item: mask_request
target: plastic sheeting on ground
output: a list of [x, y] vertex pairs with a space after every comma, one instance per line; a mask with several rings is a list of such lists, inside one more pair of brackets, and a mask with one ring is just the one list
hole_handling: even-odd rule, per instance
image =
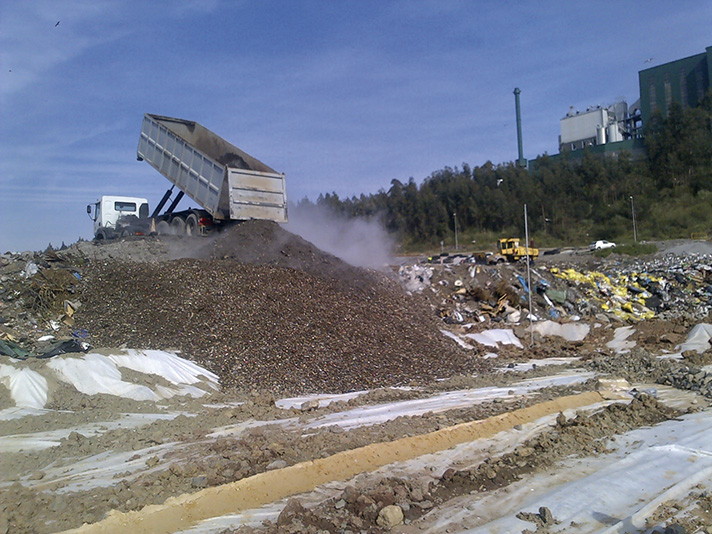
[[520, 396], [530, 394], [543, 388], [558, 386], [567, 386], [582, 383], [594, 377], [596, 373], [590, 372], [569, 371], [560, 374], [523, 380], [505, 387], [486, 387], [474, 389], [450, 391], [424, 398], [363, 406], [349, 410], [317, 417], [306, 424], [306, 428], [319, 428], [335, 425], [347, 429], [378, 424], [393, 420], [399, 417], [409, 417], [421, 415], [429, 412], [437, 413], [449, 410], [469, 407], [475, 404], [487, 402], [496, 399], [514, 399]]
[[681, 344], [675, 347], [675, 352], [661, 355], [660, 358], [681, 358], [683, 352], [692, 351], [699, 353], [704, 353], [712, 347], [710, 343], [712, 339], [712, 325], [707, 323], [700, 323], [691, 329], [685, 341]]
[[[208, 378], [208, 383], [215, 388], [217, 376], [193, 363], [172, 354], [161, 351], [131, 351], [127, 354], [106, 356], [92, 352], [81, 358], [56, 358], [48, 362], [47, 366], [55, 371], [60, 379], [73, 385], [79, 391], [89, 395], [104, 393], [128, 398], [139, 401], [150, 400], [155, 401], [178, 395], [202, 396], [206, 392], [189, 385], [199, 381], [201, 375]], [[177, 385], [177, 388], [169, 388], [157, 385], [154, 390], [148, 387], [123, 381], [118, 367], [125, 367], [138, 372], [160, 376]]]
[[712, 338], [712, 325], [707, 323], [700, 323], [691, 330], [685, 342], [677, 347], [675, 349], [681, 353], [687, 351], [696, 351], [697, 353], [701, 353], [705, 352], [711, 348], [710, 341]]
[[[91, 353], [77, 357], [72, 356], [52, 358], [46, 361], [45, 367], [38, 370], [31, 370], [24, 361], [10, 360], [10, 364], [0, 364], [0, 383], [9, 390], [16, 407], [23, 408], [42, 409], [48, 400], [48, 385], [47, 378], [57, 378], [72, 385], [80, 392], [89, 395], [103, 393], [127, 398], [139, 401], [155, 401], [179, 395], [187, 395], [195, 397], [203, 396], [207, 391], [193, 384], [202, 384], [213, 389], [218, 389], [218, 377], [205, 369], [172, 353], [154, 350], [147, 351], [127, 350], [120, 354], [104, 355]], [[175, 386], [167, 387], [157, 383], [151, 387], [144, 385], [133, 384], [123, 380], [119, 366], [138, 372], [161, 377]]]
[[49, 361], [47, 367], [55, 371], [59, 379], [72, 385], [80, 392], [89, 395], [93, 395], [103, 393], [127, 398], [139, 401], [156, 401], [160, 399], [159, 395], [146, 386], [130, 383], [123, 380], [119, 368], [106, 356], [93, 353], [81, 358], [57, 358]]
[[623, 354], [628, 352], [637, 345], [634, 341], [628, 341], [628, 339], [636, 330], [631, 326], [617, 328], [614, 332], [614, 338], [605, 345], [619, 354]]
[[[491, 534], [505, 532], [519, 532], [532, 527], [532, 523], [521, 520], [516, 516], [522, 511], [535, 513], [544, 505], [560, 523], [549, 526], [548, 532], [571, 532], [571, 524], [577, 525], [574, 531], [607, 534], [629, 532], [648, 532], [656, 509], [665, 503], [688, 499], [694, 487], [706, 492], [712, 489], [712, 450], [709, 444], [709, 436], [712, 431], [712, 414], [707, 411], [688, 415], [648, 428], [637, 429], [615, 439], [615, 452], [596, 458], [570, 461], [554, 475], [551, 469], [544, 474], [526, 478], [524, 483], [509, 487], [506, 495], [486, 496], [468, 510], [463, 510], [457, 520], [469, 515], [481, 516], [483, 510], [495, 510], [490, 521], [468, 530], [457, 530], [469, 534]], [[443, 519], [442, 523], [447, 525], [452, 519], [452, 515]]]
[[464, 341], [456, 334], [445, 329], [441, 329], [440, 332], [447, 337], [451, 338], [461, 347], [467, 350], [471, 350], [475, 348]]
[[500, 345], [514, 345], [519, 348], [523, 348], [524, 347], [511, 329], [491, 329], [479, 333], [467, 334], [464, 335], [465, 338], [473, 340], [483, 345], [491, 347], [496, 347]]
[[10, 391], [11, 396], [17, 407], [39, 409], [43, 408], [47, 400], [47, 380], [40, 374], [27, 368], [20, 368], [10, 365], [0, 364], [0, 382], [7, 387]]
[[538, 333], [542, 336], [554, 336], [561, 337], [568, 341], [581, 341], [590, 333], [590, 325], [578, 323], [566, 323], [562, 324], [552, 321], [537, 322], [533, 327], [534, 331]]

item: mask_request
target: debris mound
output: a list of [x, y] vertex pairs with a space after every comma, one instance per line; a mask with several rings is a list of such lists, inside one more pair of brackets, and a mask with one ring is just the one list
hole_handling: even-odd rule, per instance
[[448, 342], [418, 297], [407, 296], [398, 285], [381, 275], [350, 266], [272, 223], [250, 221], [235, 225], [216, 237], [205, 259], [183, 259], [159, 262], [94, 262], [86, 270], [81, 299], [83, 305], [75, 317], [77, 326], [88, 331], [95, 346], [125, 345], [133, 348], [176, 349], [220, 376], [223, 386], [244, 389], [267, 389], [281, 393], [343, 392], [436, 379], [454, 374], [479, 371], [474, 360]]

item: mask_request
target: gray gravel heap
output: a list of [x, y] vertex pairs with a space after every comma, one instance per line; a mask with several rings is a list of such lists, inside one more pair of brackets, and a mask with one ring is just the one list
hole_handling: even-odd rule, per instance
[[[82, 306], [75, 317], [77, 328], [87, 329], [95, 346], [127, 346], [133, 348], [176, 349], [219, 375], [224, 386], [245, 389], [268, 389], [278, 393], [341, 392], [431, 380], [456, 374], [478, 372], [483, 364], [457, 348], [442, 335], [426, 306], [404, 293], [397, 284], [383, 277], [349, 266], [279, 228], [265, 232], [264, 244], [253, 233], [248, 246], [237, 238], [228, 247], [229, 234], [221, 237], [213, 257], [247, 256], [253, 263], [242, 263], [233, 259], [187, 259], [144, 263], [113, 261], [94, 262], [86, 269], [81, 298]], [[309, 271], [284, 266], [292, 260]], [[246, 230], [243, 225], [232, 237]], [[272, 246], [277, 238], [280, 246]]]

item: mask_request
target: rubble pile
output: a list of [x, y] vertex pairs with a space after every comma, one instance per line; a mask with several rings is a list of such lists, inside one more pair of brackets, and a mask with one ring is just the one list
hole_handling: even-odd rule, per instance
[[405, 295], [399, 286], [383, 276], [352, 267], [274, 225], [256, 222], [237, 225], [215, 239], [205, 259], [187, 259], [159, 262], [94, 261], [85, 269], [81, 295], [82, 306], [76, 315], [78, 327], [88, 332], [94, 345], [176, 349], [220, 376], [223, 386], [245, 389], [269, 389], [279, 393], [340, 392], [421, 381], [481, 370], [486, 365], [454, 348], [436, 329], [436, 324], [419, 299]]
[[[669, 255], [624, 263], [616, 260], [603, 260], [596, 268], [583, 270], [574, 266], [551, 267], [546, 264], [538, 264], [531, 268], [532, 303], [535, 320], [548, 319], [573, 321], [589, 318], [604, 322], [635, 322], [653, 318], [683, 320], [690, 323], [706, 318], [712, 310], [712, 256], [699, 254]], [[467, 322], [503, 322], [516, 323], [528, 317], [529, 284], [526, 266], [522, 264], [482, 265], [464, 264], [420, 264], [401, 266], [398, 273], [406, 290], [426, 296], [439, 316], [452, 325]]]
[[680, 366], [668, 375], [663, 377], [660, 381], [663, 384], [670, 385], [679, 389], [691, 390], [699, 393], [708, 398], [712, 398], [712, 374], [695, 367]]

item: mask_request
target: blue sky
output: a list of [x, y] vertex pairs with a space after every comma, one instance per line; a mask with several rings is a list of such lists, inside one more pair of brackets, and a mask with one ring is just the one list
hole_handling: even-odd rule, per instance
[[0, 6], [0, 250], [34, 250], [91, 237], [92, 225], [84, 208], [103, 194], [145, 196], [155, 205], [169, 183], [149, 165], [135, 159], [142, 114], [147, 112], [197, 121], [287, 176], [290, 201], [334, 191], [342, 197], [388, 189], [392, 179], [420, 181], [443, 167], [514, 161], [517, 151], [513, 88], [520, 86], [525, 157], [556, 153], [560, 120], [571, 106], [578, 109], [638, 98], [638, 70], [699, 53], [712, 44], [712, 3], [705, 1], [562, 1], [330, 0], [173, 0], [169, 2], [100, 0], [5, 0]]

